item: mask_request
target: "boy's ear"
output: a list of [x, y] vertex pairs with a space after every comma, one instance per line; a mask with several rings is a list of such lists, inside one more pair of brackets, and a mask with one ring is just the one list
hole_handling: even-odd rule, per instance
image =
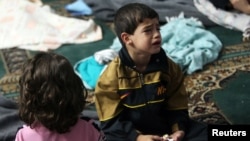
[[125, 45], [126, 44], [131, 44], [132, 42], [132, 40], [130, 38], [130, 34], [129, 34], [125, 32], [124, 31], [121, 35], [121, 38]]

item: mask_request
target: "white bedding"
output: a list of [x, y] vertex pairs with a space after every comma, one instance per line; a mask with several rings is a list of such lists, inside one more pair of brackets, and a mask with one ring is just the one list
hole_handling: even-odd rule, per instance
[[0, 3], [0, 49], [8, 48], [17, 47], [29, 50], [35, 50], [44, 51], [56, 49], [63, 44], [68, 43], [76, 43], [74, 44], [85, 43], [95, 41], [102, 39], [102, 34], [101, 27], [95, 23], [92, 19], [87, 20], [75, 19], [77, 18], [64, 17], [56, 14], [51, 10], [49, 6], [41, 6], [31, 2], [27, 0], [1, 0]]

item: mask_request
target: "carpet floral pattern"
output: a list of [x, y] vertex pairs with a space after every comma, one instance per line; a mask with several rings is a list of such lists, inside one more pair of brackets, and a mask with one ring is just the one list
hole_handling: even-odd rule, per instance
[[221, 85], [222, 81], [229, 81], [231, 76], [238, 71], [250, 71], [250, 42], [241, 44], [224, 47], [221, 53], [220, 58], [212, 63], [205, 66], [203, 70], [187, 76], [185, 82], [188, 91], [190, 96], [189, 99], [189, 112], [191, 117], [198, 120], [206, 122], [212, 124], [231, 124], [223, 115], [212, 99], [212, 94], [213, 96], [212, 90], [219, 89], [223, 87]]
[[20, 75], [20, 70], [24, 61], [28, 59], [30, 56], [29, 52], [28, 51], [16, 48], [12, 48], [10, 49], [4, 49], [0, 50], [1, 59], [2, 59], [4, 66], [5, 72], [6, 72], [4, 76], [1, 78], [0, 79], [0, 94], [1, 94], [15, 101], [17, 100], [19, 89], [18, 83]]

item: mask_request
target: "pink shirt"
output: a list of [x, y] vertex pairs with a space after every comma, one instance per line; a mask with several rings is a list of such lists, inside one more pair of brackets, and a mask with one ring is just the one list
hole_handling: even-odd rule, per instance
[[42, 125], [38, 125], [36, 128], [32, 129], [28, 126], [25, 126], [25, 125], [17, 132], [15, 141], [102, 141], [102, 134], [94, 127], [92, 123], [85, 120], [79, 119], [76, 125], [72, 127], [70, 132], [62, 134], [59, 134], [55, 132], [52, 132], [43, 126]]

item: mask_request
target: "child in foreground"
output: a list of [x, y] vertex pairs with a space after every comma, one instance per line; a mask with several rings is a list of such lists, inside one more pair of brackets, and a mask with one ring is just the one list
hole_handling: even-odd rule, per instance
[[189, 118], [188, 109], [188, 95], [184, 86], [184, 76], [179, 66], [166, 56], [166, 54], [161, 47], [162, 40], [160, 30], [159, 17], [155, 10], [146, 5], [138, 3], [131, 3], [119, 8], [115, 16], [114, 22], [116, 34], [123, 46], [119, 52], [119, 56], [111, 61], [101, 75], [96, 86], [95, 91], [96, 100], [95, 102], [102, 130], [104, 131], [108, 141], [160, 141], [164, 140], [179, 141], [207, 141], [207, 125], [194, 121]]
[[18, 130], [15, 141], [102, 141], [106, 139], [103, 134], [91, 119], [80, 116], [84, 108], [87, 95], [87, 91], [84, 86], [80, 78], [75, 73], [69, 61], [64, 57], [54, 53], [40, 52], [26, 62], [23, 67], [23, 71], [19, 81], [20, 87], [19, 114], [20, 117], [26, 124]]

